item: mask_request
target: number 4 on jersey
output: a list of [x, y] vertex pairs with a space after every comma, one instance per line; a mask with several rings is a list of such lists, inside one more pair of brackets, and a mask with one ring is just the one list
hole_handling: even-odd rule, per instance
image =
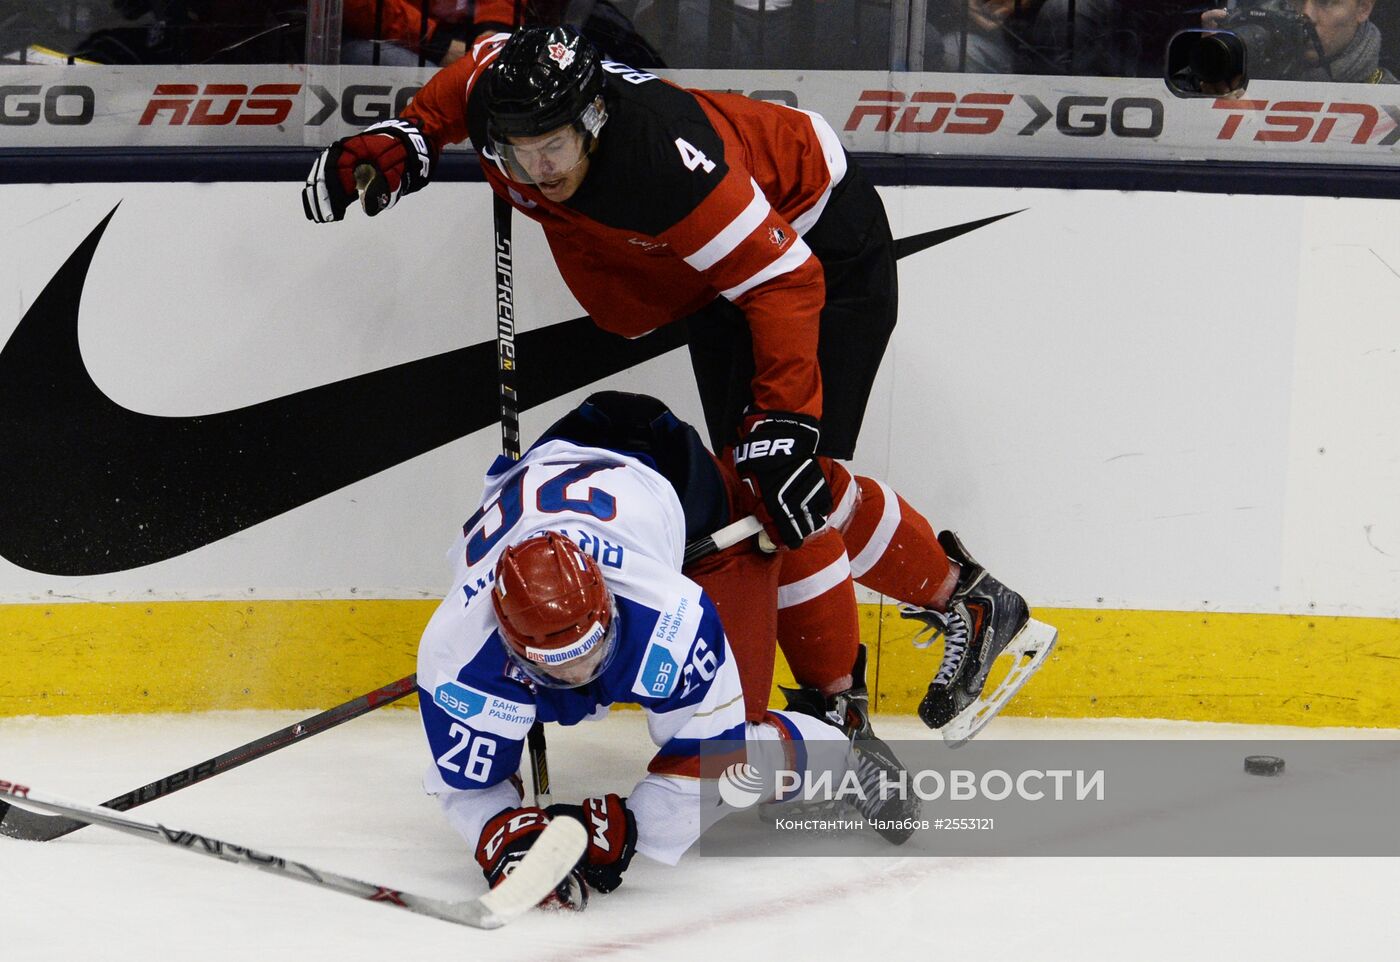
[[710, 173], [714, 171], [716, 164], [697, 148], [684, 139], [677, 137], [675, 142], [683, 162], [688, 169], [692, 171], [702, 167], [705, 173]]

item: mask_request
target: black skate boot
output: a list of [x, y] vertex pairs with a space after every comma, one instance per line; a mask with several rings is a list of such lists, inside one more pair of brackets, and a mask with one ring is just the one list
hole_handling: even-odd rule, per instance
[[913, 790], [903, 765], [882, 740], [872, 737], [866, 740], [854, 742], [852, 746], [852, 767], [862, 788], [863, 797], [860, 801], [846, 800], [871, 822], [870, 826], [887, 841], [894, 845], [901, 845], [913, 835], [920, 812], [920, 800]]
[[[822, 719], [839, 728], [852, 740], [852, 764], [865, 796], [860, 802], [842, 799], [875, 823], [875, 830], [894, 845], [903, 844], [915, 830], [908, 822], [918, 814], [918, 798], [906, 787], [906, 792], [912, 800], [879, 797], [880, 773], [884, 771], [886, 781], [891, 787], [898, 786], [904, 767], [887, 744], [874, 734], [869, 715], [869, 695], [866, 680], [867, 649], [862, 643], [859, 647], [852, 673], [853, 682], [850, 689], [828, 697], [813, 688], [781, 689], [786, 699], [785, 709]], [[792, 807], [806, 815], [829, 814], [838, 807], [836, 802], [805, 802]]]
[[862, 643], [858, 648], [856, 659], [851, 672], [853, 680], [851, 688], [829, 697], [812, 688], [806, 687], [796, 689], [780, 688], [786, 699], [785, 709], [798, 712], [826, 720], [856, 740], [875, 738], [869, 718], [869, 694], [865, 679], [867, 651]]
[[979, 698], [993, 662], [1030, 621], [1026, 600], [994, 578], [968, 554], [954, 533], [946, 530], [937, 536], [948, 557], [960, 567], [960, 575], [946, 612], [902, 605], [901, 616], [922, 622], [932, 633], [923, 632], [915, 644], [923, 648], [941, 633], [946, 638], [942, 661], [917, 712], [929, 728], [942, 728]]

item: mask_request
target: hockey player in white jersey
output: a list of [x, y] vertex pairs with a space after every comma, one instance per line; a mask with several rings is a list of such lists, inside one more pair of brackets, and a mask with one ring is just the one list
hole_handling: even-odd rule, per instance
[[[845, 745], [849, 737], [817, 713], [772, 710], [759, 721], [747, 721], [740, 674], [712, 600], [680, 571], [688, 526], [724, 489], [687, 483], [685, 470], [675, 485], [657, 469], [658, 453], [589, 446], [548, 434], [516, 463], [500, 457], [487, 473], [482, 501], [455, 548], [455, 584], [428, 624], [420, 644], [418, 674], [420, 709], [433, 761], [424, 783], [475, 854], [489, 884], [496, 885], [525, 853], [552, 816], [572, 815], [591, 829], [587, 857], [546, 903], [582, 909], [589, 888], [605, 893], [617, 887], [635, 852], [673, 865], [701, 833], [700, 772], [701, 744], [720, 739], [734, 746], [803, 741]], [[524, 807], [517, 773], [527, 732], [535, 720], [571, 725], [598, 717], [619, 702], [642, 706], [657, 752], [631, 792], [586, 799], [581, 806]], [[917, 803], [879, 796], [881, 777], [897, 781], [898, 763], [882, 741], [858, 740], [845, 758], [867, 791], [858, 808], [893, 825], [908, 818]], [[898, 845], [910, 829], [890, 828], [881, 834]]]

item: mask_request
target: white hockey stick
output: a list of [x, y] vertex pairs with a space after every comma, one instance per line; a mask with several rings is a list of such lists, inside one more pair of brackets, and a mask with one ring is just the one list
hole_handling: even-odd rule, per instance
[[755, 515], [749, 515], [687, 545], [684, 552], [683, 565], [688, 564], [714, 553], [724, 550], [754, 535], [759, 535], [759, 548], [768, 554], [776, 551], [776, 547], [769, 537], [764, 533], [761, 521]]
[[489, 929], [499, 928], [538, 904], [571, 871], [585, 851], [588, 835], [580, 822], [566, 817], [554, 818], [512, 873], [494, 889], [479, 898], [454, 902], [408, 893], [354, 879], [213, 838], [144, 821], [117, 812], [43, 795], [25, 786], [0, 779], [0, 793], [12, 798], [12, 804], [57, 814], [196, 853], [261, 870], [361, 898], [400, 907], [419, 914], [476, 928]]

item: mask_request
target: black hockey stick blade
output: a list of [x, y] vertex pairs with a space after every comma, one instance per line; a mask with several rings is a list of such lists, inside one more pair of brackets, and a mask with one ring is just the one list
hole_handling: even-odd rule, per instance
[[587, 833], [580, 822], [567, 817], [553, 819], [516, 868], [495, 888], [479, 898], [453, 902], [405, 892], [362, 881], [207, 836], [150, 823], [120, 813], [36, 793], [28, 787], [0, 779], [0, 792], [16, 800], [12, 804], [36, 808], [69, 818], [281, 876], [367, 900], [384, 903], [449, 922], [485, 929], [499, 928], [541, 902], [575, 866], [587, 847]]
[[[274, 752], [398, 700], [413, 692], [416, 686], [416, 674], [412, 674], [309, 718], [106, 801], [103, 807], [122, 812], [170, 794]], [[82, 828], [90, 823], [83, 820], [45, 815], [0, 800], [0, 836], [29, 841], [50, 841]]]

